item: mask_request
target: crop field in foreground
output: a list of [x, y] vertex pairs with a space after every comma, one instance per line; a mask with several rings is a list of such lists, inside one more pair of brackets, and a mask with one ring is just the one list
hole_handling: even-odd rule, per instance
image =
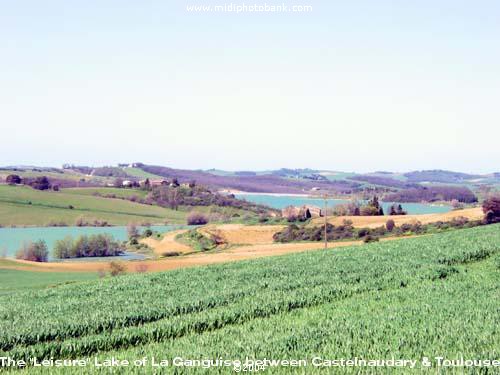
[[[423, 237], [333, 250], [306, 253], [154, 274], [139, 274], [61, 286], [47, 290], [14, 293], [0, 302], [0, 356], [49, 358], [116, 357], [127, 359], [153, 355], [158, 358], [227, 358], [231, 359], [260, 358], [288, 359], [335, 358], [412, 358], [433, 357], [498, 359], [500, 355], [500, 224]], [[287, 368], [268, 368], [267, 373], [290, 373]], [[52, 369], [51, 373], [78, 372], [82, 369]], [[145, 369], [129, 368], [124, 371], [143, 373]], [[169, 367], [170, 372], [188, 369]], [[308, 374], [322, 368], [308, 368]], [[225, 368], [222, 372], [232, 372], [232, 368]], [[190, 369], [189, 373], [205, 371]]]

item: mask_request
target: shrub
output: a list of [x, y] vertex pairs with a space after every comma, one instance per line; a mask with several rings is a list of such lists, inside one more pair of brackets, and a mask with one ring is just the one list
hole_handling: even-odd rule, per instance
[[20, 176], [13, 174], [6, 176], [6, 183], [8, 183], [10, 185], [20, 184], [22, 181]]
[[126, 273], [126, 266], [121, 262], [115, 261], [113, 261], [109, 263], [110, 271], [111, 276], [118, 276]]
[[35, 242], [25, 242], [19, 250], [17, 251], [16, 256], [17, 259], [40, 262], [48, 262], [48, 251], [46, 243], [42, 240], [39, 240]]
[[360, 209], [360, 215], [363, 216], [378, 216], [379, 214], [379, 208], [373, 206], [367, 205], [366, 206], [362, 206]]
[[364, 237], [363, 240], [364, 243], [377, 242], [379, 241], [379, 237], [370, 235], [368, 235]]
[[204, 214], [197, 212], [193, 212], [188, 215], [187, 222], [188, 225], [203, 225], [208, 223], [208, 219]]
[[153, 231], [150, 229], [146, 229], [143, 234], [146, 237], [151, 237], [153, 235]]
[[180, 254], [179, 252], [175, 251], [168, 251], [161, 254], [164, 257], [172, 257], [179, 256]]
[[135, 268], [137, 273], [143, 273], [147, 272], [148, 268], [149, 267], [145, 264], [142, 263], [137, 265], [136, 266]]
[[28, 184], [33, 188], [39, 190], [46, 190], [50, 188], [50, 183], [47, 177], [45, 176], [39, 176], [41, 177], [37, 177], [32, 181]]
[[391, 233], [395, 226], [395, 224], [394, 220], [390, 219], [388, 221], [387, 219], [386, 225], [386, 229]]

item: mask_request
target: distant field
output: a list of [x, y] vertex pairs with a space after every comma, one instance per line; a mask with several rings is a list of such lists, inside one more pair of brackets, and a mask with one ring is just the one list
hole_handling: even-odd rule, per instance
[[82, 195], [93, 196], [97, 193], [103, 196], [110, 195], [114, 195], [120, 198], [128, 198], [134, 196], [141, 198], [145, 198], [149, 192], [143, 190], [133, 189], [118, 188], [106, 187], [102, 187], [96, 188], [90, 187], [88, 188], [71, 188], [63, 189], [62, 192], [66, 194], [71, 194]]
[[92, 196], [90, 191], [82, 190], [86, 194], [77, 194], [77, 190], [67, 194], [65, 190], [60, 192], [46, 191], [39, 191], [23, 186], [16, 186], [0, 185], [0, 225], [46, 225], [52, 222], [63, 222], [69, 225], [73, 225], [79, 217], [88, 220], [100, 219], [115, 225], [125, 225], [130, 222], [142, 223], [146, 221], [152, 223], [185, 223], [186, 211], [177, 211], [165, 208], [140, 204], [120, 199], [112, 199]]
[[24, 178], [27, 177], [31, 178], [45, 176], [51, 179], [61, 179], [75, 181], [79, 181], [83, 179], [97, 183], [104, 183], [113, 181], [113, 179], [111, 178], [95, 176], [88, 176], [84, 174], [68, 170], [64, 170], [64, 173], [60, 173], [47, 171], [41, 171], [41, 172], [30, 170], [21, 170], [17, 171], [11, 170], [0, 169], [0, 176], [4, 179], [11, 174], [16, 174]]

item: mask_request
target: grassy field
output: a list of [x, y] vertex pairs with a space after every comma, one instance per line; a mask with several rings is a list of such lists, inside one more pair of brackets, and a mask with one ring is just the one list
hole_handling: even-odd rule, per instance
[[119, 198], [128, 198], [134, 196], [140, 198], [144, 198], [147, 196], [148, 192], [144, 190], [134, 189], [119, 188], [105, 187], [87, 187], [85, 188], [69, 188], [61, 190], [66, 194], [70, 194], [81, 195], [94, 196], [97, 194], [104, 196], [114, 195]]
[[139, 168], [126, 167], [122, 169], [128, 175], [134, 177], [145, 179], [147, 178], [152, 179], [164, 179], [164, 177], [150, 173], [147, 172]]
[[[0, 225], [47, 225], [53, 222], [63, 222], [69, 225], [74, 225], [77, 219], [82, 218], [88, 221], [93, 221], [94, 219], [105, 220], [110, 224], [125, 225], [130, 222], [171, 223], [185, 223], [186, 211], [177, 211], [156, 206], [144, 205], [121, 199], [114, 199], [92, 196], [91, 190], [83, 189], [75, 189], [69, 192], [65, 190], [59, 192], [35, 190], [29, 187], [0, 185]], [[78, 195], [78, 191], [86, 192]]]
[[[81, 281], [96, 279], [98, 278], [97, 273], [82, 273], [70, 272], [66, 273], [60, 272], [57, 273], [45, 272], [21, 271], [12, 269], [0, 269], [0, 296], [4, 296], [18, 291], [31, 290], [36, 290], [48, 288], [53, 288], [58, 286]], [[15, 264], [15, 262], [3, 259], [0, 259], [0, 267], [3, 267]]]
[[[407, 358], [419, 360], [423, 357], [444, 356], [450, 358], [497, 359], [500, 355], [500, 315], [500, 264], [500, 224], [425, 237], [373, 244], [331, 251], [320, 251], [154, 274], [139, 274], [61, 286], [47, 290], [14, 293], [0, 303], [0, 353], [19, 358], [78, 358], [97, 355], [100, 360], [115, 357], [130, 359], [154, 356], [170, 360], [174, 357], [241, 359], [250, 358], [307, 359], [309, 366], [298, 373], [311, 373], [321, 370], [312, 366], [311, 358]], [[265, 373], [291, 373], [288, 368], [269, 368]], [[51, 373], [78, 373], [79, 369], [51, 369]], [[165, 372], [177, 373], [187, 370], [170, 366]], [[127, 368], [124, 372], [144, 373], [144, 369]], [[361, 369], [347, 368], [341, 373], [356, 373]], [[224, 368], [221, 373], [232, 373], [234, 368]], [[206, 373], [204, 369], [198, 368], [196, 373]]]
[[17, 171], [5, 169], [0, 169], [0, 177], [4, 179], [11, 174], [15, 174], [20, 176], [23, 178], [32, 178], [45, 176], [51, 179], [62, 179], [66, 180], [79, 181], [83, 179], [97, 183], [104, 183], [113, 182], [115, 178], [96, 176], [89, 176], [84, 174], [69, 170], [64, 170], [64, 172], [60, 173], [49, 171], [23, 170], [17, 170]]

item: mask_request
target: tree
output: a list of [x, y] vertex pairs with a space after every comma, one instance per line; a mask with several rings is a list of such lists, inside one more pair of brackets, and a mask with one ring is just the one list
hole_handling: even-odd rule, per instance
[[179, 182], [177, 178], [173, 178], [171, 184], [171, 186], [176, 187], [180, 186], [179, 185]]
[[139, 237], [139, 232], [135, 224], [133, 223], [129, 223], [127, 226], [127, 233], [129, 240], [136, 239]]
[[482, 207], [483, 211], [485, 215], [484, 220], [488, 224], [500, 222], [500, 196], [493, 196], [484, 200]]
[[19, 175], [11, 174], [6, 177], [6, 182], [10, 185], [20, 184], [22, 181], [21, 177]]
[[399, 204], [397, 208], [397, 215], [406, 215], [407, 213], [408, 212], [404, 210], [401, 204]]
[[392, 215], [397, 215], [397, 210], [395, 206], [395, 204], [392, 204], [390, 207], [389, 211], [389, 215], [394, 216]]
[[114, 181], [113, 186], [117, 188], [119, 188], [123, 187], [123, 179], [119, 178], [116, 178]]

